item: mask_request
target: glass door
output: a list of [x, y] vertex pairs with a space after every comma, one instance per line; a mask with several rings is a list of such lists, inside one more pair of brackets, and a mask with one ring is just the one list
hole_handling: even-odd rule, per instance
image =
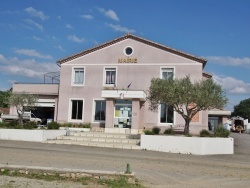
[[132, 100], [123, 100], [119, 99], [115, 101], [115, 106], [114, 123], [114, 127], [117, 128], [131, 128], [131, 124], [132, 110]]

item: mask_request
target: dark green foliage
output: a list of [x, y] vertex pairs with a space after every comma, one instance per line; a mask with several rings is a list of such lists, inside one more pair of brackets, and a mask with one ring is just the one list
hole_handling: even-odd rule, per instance
[[250, 98], [240, 101], [240, 103], [238, 105], [234, 106], [234, 111], [233, 111], [231, 116], [239, 116], [245, 119], [250, 119]]
[[18, 124], [18, 122], [16, 121], [12, 121], [8, 122], [1, 122], [0, 124], [0, 128], [13, 129], [36, 129], [37, 127], [36, 123], [34, 122], [26, 122], [22, 125]]
[[59, 123], [52, 121], [54, 122], [50, 122], [48, 125], [48, 129], [59, 129], [60, 125]]
[[174, 135], [173, 129], [169, 128], [170, 129], [166, 129], [163, 134], [170, 135]]
[[0, 107], [7, 108], [9, 106], [8, 103], [8, 99], [10, 95], [11, 91], [11, 89], [7, 91], [0, 91]]
[[200, 131], [200, 137], [211, 137], [211, 133], [207, 130], [203, 129]]
[[64, 123], [59, 125], [61, 126], [59, 127], [66, 127], [81, 128], [90, 128], [91, 126], [91, 124], [89, 123], [82, 123], [78, 124], [72, 123]]
[[157, 135], [159, 134], [161, 129], [158, 127], [153, 127], [152, 130], [153, 133]]
[[230, 131], [221, 126], [217, 126], [214, 131], [214, 136], [217, 137], [224, 137], [225, 138], [229, 136], [230, 132]]
[[145, 135], [154, 135], [154, 132], [151, 130], [146, 130], [144, 131]]

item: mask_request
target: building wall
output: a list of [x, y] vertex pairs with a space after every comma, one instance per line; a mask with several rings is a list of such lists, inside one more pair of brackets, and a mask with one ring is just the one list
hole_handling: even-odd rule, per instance
[[[84, 116], [82, 122], [93, 122], [93, 98], [101, 98], [101, 90], [105, 88], [103, 84], [104, 79], [103, 76], [105, 67], [115, 67], [117, 71], [117, 80], [116, 87], [120, 89], [126, 89], [129, 83], [132, 83], [129, 89], [132, 90], [144, 90], [146, 93], [150, 85], [150, 80], [154, 77], [159, 79], [161, 72], [161, 68], [174, 68], [174, 78], [181, 78], [189, 75], [192, 81], [202, 79], [202, 71], [203, 67], [202, 63], [197, 62], [168, 52], [148, 45], [131, 39], [127, 39], [120, 42], [83, 56], [64, 63], [61, 66], [61, 71], [58, 107], [58, 122], [65, 122], [69, 121], [70, 107], [70, 99], [84, 99]], [[146, 101], [140, 108], [140, 117], [137, 119], [139, 128], [149, 128], [153, 126], [159, 125], [159, 113], [150, 111], [148, 110], [149, 105]], [[72, 71], [74, 67], [84, 67], [85, 79], [84, 86], [72, 86]], [[135, 52], [128, 58], [137, 58], [137, 63], [118, 63], [118, 59], [128, 57], [124, 54], [124, 50], [127, 46], [131, 46]], [[207, 114], [200, 112], [199, 115], [199, 121], [190, 123], [196, 127], [197, 126], [207, 122]], [[174, 124], [176, 125], [185, 124], [181, 116], [175, 113], [175, 120]], [[111, 120], [106, 120], [106, 123], [112, 123]], [[106, 125], [106, 127], [111, 127], [111, 125]]]

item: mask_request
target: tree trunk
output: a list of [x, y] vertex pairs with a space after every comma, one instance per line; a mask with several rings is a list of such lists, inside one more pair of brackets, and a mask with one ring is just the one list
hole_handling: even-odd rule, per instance
[[184, 133], [185, 135], [189, 135], [189, 126], [190, 120], [185, 120], [185, 124]]

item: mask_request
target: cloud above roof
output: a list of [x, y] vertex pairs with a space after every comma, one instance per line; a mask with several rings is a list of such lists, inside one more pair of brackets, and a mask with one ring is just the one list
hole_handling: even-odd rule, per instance
[[40, 54], [42, 53], [35, 51], [37, 50], [31, 49], [15, 49], [15, 51], [14, 49], [15, 53], [22, 55], [33, 57], [44, 59], [52, 59], [52, 56], [48, 55]]
[[47, 16], [41, 11], [39, 11], [33, 8], [33, 7], [29, 7], [23, 10], [27, 13], [28, 13], [29, 16], [36, 17], [40, 18], [41, 20], [45, 20], [49, 18], [49, 16]]
[[250, 59], [249, 57], [237, 58], [232, 57], [228, 56], [227, 57], [219, 56], [207, 56], [204, 58], [211, 62], [222, 65], [224, 65], [229, 66], [227, 65], [235, 66], [250, 67]]
[[83, 43], [85, 41], [84, 38], [80, 38], [74, 35], [69, 35], [68, 38], [70, 41], [78, 43]]
[[119, 21], [119, 19], [115, 11], [111, 10], [112, 9], [106, 10], [103, 8], [98, 8], [99, 12], [100, 12], [106, 16], [107, 17], [115, 21]]

